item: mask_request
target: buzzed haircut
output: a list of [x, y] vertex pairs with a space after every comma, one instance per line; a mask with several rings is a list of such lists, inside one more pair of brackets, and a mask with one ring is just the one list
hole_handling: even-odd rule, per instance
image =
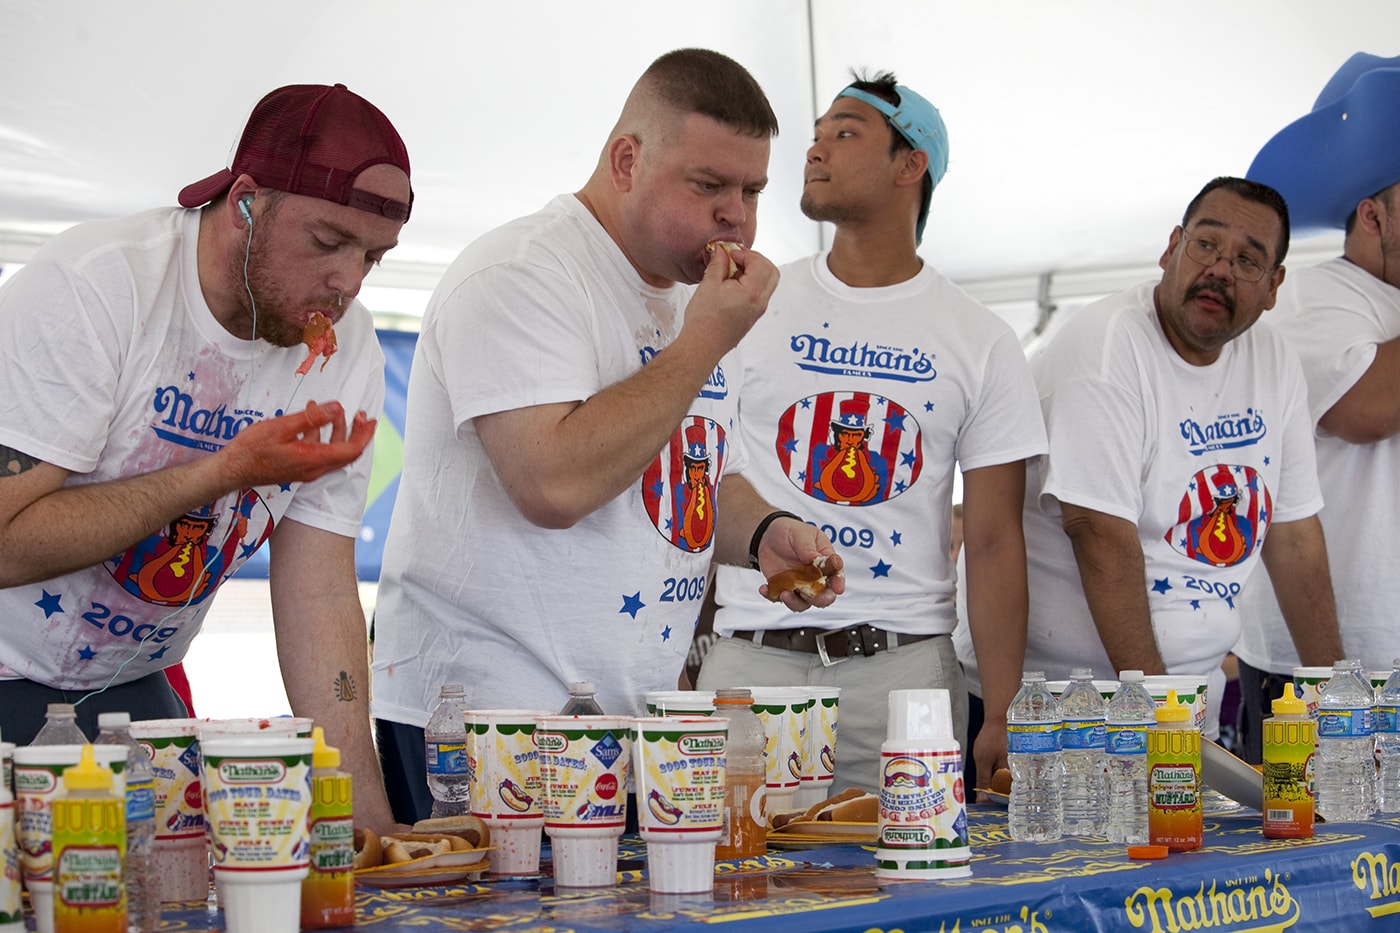
[[1206, 196], [1215, 190], [1224, 188], [1246, 200], [1261, 204], [1273, 210], [1280, 220], [1281, 231], [1276, 250], [1275, 266], [1282, 264], [1288, 251], [1290, 236], [1290, 223], [1287, 205], [1280, 193], [1271, 187], [1255, 181], [1231, 176], [1220, 176], [1208, 183], [1189, 203], [1184, 213], [1181, 225], [1184, 229], [1194, 216]]
[[669, 52], [656, 59], [643, 74], [639, 83], [646, 83], [666, 104], [682, 113], [693, 113], [708, 117], [737, 131], [756, 137], [770, 137], [779, 134], [778, 121], [761, 87], [748, 71], [731, 58], [712, 50], [689, 48]]

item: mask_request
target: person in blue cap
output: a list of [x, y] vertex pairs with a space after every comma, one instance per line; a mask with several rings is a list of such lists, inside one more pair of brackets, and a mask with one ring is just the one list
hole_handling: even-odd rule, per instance
[[[1018, 683], [1027, 609], [1021, 515], [1025, 460], [1046, 450], [1040, 411], [1024, 355], [1012, 329], [949, 282], [918, 254], [934, 191], [949, 167], [948, 133], [935, 106], [887, 73], [847, 85], [818, 119], [806, 158], [801, 208], [809, 218], [835, 225], [831, 249], [785, 266], [768, 311], [741, 344], [745, 367], [740, 397], [741, 431], [752, 464], [746, 474], [764, 498], [825, 530], [845, 554], [849, 593], [817, 618], [792, 619], [751, 592], [741, 573], [718, 569], [714, 629], [723, 637], [708, 650], [697, 682], [702, 689], [736, 685], [821, 685], [841, 688], [834, 787], [878, 788], [879, 748], [887, 736], [887, 696], [890, 689], [947, 688], [952, 695], [955, 735], [966, 735], [968, 695], [951, 636], [957, 621], [951, 541], [954, 470], [963, 469], [968, 572], [966, 590], [975, 635], [992, 659], [985, 674], [988, 720], [1001, 723]], [[975, 751], [986, 772], [1005, 764], [1005, 729], [985, 729]]]
[[[1356, 53], [1335, 73], [1309, 113], [1280, 131], [1259, 151], [1248, 176], [1276, 187], [1287, 200], [1297, 228], [1312, 232], [1346, 230], [1341, 257], [1291, 273], [1268, 320], [1298, 352], [1308, 384], [1310, 412], [1316, 431], [1318, 471], [1326, 505], [1320, 516], [1327, 541], [1344, 657], [1361, 659], [1365, 671], [1389, 670], [1400, 649], [1400, 623], [1395, 622], [1394, 607], [1400, 599], [1400, 536], [1400, 494], [1394, 480], [1400, 469], [1400, 59]], [[1241, 661], [1241, 734], [1246, 760], [1261, 761], [1261, 722], [1300, 661], [1276, 600], [1267, 586], [1250, 586], [1241, 608], [1245, 625], [1236, 652]]]

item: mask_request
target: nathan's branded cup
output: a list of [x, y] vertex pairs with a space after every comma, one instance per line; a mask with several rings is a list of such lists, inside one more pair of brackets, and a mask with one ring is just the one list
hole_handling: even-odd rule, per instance
[[644, 696], [646, 712], [652, 716], [708, 716], [714, 713], [714, 691], [648, 691]]
[[190, 719], [135, 720], [130, 725], [131, 734], [150, 756], [155, 777], [154, 787], [155, 805], [154, 881], [159, 887], [161, 902], [206, 901], [209, 891], [209, 851], [203, 806], [199, 745], [195, 737], [198, 720]]
[[1192, 714], [1192, 721], [1198, 730], [1204, 730], [1207, 717], [1207, 695], [1208, 675], [1180, 675], [1169, 674], [1144, 676], [1144, 685], [1154, 700], [1156, 707], [1166, 706], [1169, 691], [1175, 690], [1179, 703], [1190, 707]]
[[[53, 933], [52, 855], [52, 801], [62, 787], [62, 777], [65, 769], [79, 763], [83, 745], [44, 745], [15, 748], [14, 756], [15, 804], [20, 863], [25, 887], [29, 892], [39, 933]], [[111, 768], [115, 775], [114, 793], [125, 795], [126, 746], [99, 745], [93, 747], [97, 763]]]
[[540, 716], [536, 721], [534, 744], [539, 753], [541, 781], [540, 803], [546, 832], [551, 838], [555, 885], [561, 887], [604, 887], [616, 883], [618, 840], [626, 826], [626, 789], [630, 768], [630, 719], [607, 716]]
[[488, 826], [492, 848], [489, 853], [490, 871], [492, 875], [524, 875], [538, 873], [544, 815], [540, 807], [541, 783], [538, 752], [534, 743], [537, 717], [550, 715], [548, 711], [505, 710], [470, 710], [465, 713], [467, 766], [470, 812]]
[[834, 687], [815, 686], [806, 688], [811, 700], [806, 715], [805, 741], [801, 786], [805, 790], [815, 787], [823, 799], [828, 794], [835, 775], [837, 726], [840, 688]]
[[811, 702], [806, 688], [784, 687], [752, 687], [753, 709], [763, 723], [766, 736], [765, 756], [767, 767], [766, 791], [768, 812], [773, 813], [790, 807], [793, 795], [800, 786], [803, 767], [804, 740], [802, 730], [806, 711]]
[[312, 740], [273, 734], [243, 735], [201, 737], [202, 769], [207, 822], [210, 829], [216, 881], [228, 933], [297, 933], [300, 928], [301, 883], [308, 873], [310, 846], [308, 819], [312, 795], [310, 777], [314, 744]]
[[631, 741], [640, 833], [646, 841], [650, 890], [673, 895], [711, 892], [714, 885], [715, 844], [722, 834], [725, 810], [727, 719], [692, 716], [637, 719]]
[[13, 755], [16, 747], [15, 743], [0, 742], [0, 781], [6, 789], [13, 790]]
[[879, 801], [879, 841], [875, 856], [877, 878], [891, 880], [957, 878], [972, 874], [960, 744], [954, 739], [949, 691], [942, 689], [890, 690], [888, 737], [881, 747]]
[[305, 717], [277, 716], [262, 718], [256, 717], [221, 719], [196, 720], [196, 731], [199, 738], [210, 736], [260, 735], [287, 735], [302, 738], [310, 738], [314, 720]]
[[1293, 682], [1300, 697], [1304, 700], [1308, 714], [1315, 718], [1318, 707], [1318, 700], [1322, 685], [1332, 677], [1333, 669], [1329, 666], [1300, 666], [1292, 668]]

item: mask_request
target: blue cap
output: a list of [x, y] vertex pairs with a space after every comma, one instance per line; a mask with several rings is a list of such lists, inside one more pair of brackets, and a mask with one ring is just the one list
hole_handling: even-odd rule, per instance
[[1246, 175], [1279, 191], [1287, 204], [1294, 231], [1342, 228], [1359, 201], [1400, 181], [1400, 57], [1383, 58], [1359, 52], [1347, 60], [1325, 86], [1309, 113], [1282, 129], [1260, 149]]
[[904, 85], [896, 85], [895, 91], [900, 103], [896, 105], [868, 92], [850, 85], [837, 94], [837, 98], [849, 97], [870, 105], [885, 116], [889, 125], [915, 148], [926, 153], [928, 157], [928, 172], [932, 180], [929, 197], [924, 199], [916, 227], [916, 241], [921, 241], [930, 208], [931, 191], [941, 180], [946, 172], [948, 161], [948, 140], [946, 128], [937, 109], [924, 98]]

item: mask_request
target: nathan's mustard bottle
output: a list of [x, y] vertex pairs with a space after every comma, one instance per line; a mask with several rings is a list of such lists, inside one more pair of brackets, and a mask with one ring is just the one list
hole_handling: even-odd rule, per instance
[[354, 857], [351, 776], [339, 769], [340, 755], [339, 750], [326, 745], [322, 727], [315, 727], [312, 732], [314, 744], [311, 775], [312, 801], [309, 813], [310, 857], [308, 876], [302, 882], [300, 925], [305, 929], [352, 926], [355, 922], [353, 861]]
[[1263, 723], [1263, 835], [1268, 838], [1306, 838], [1314, 835], [1314, 803], [1312, 783], [1315, 725], [1307, 713], [1305, 703], [1291, 682], [1284, 685], [1284, 694], [1272, 702], [1272, 717]]
[[1203, 823], [1201, 797], [1201, 734], [1194, 724], [1191, 708], [1177, 700], [1176, 690], [1169, 690], [1166, 704], [1155, 709], [1156, 722], [1148, 729], [1147, 765], [1148, 769], [1148, 815], [1149, 841], [1156, 845], [1164, 845], [1174, 851], [1192, 850], [1203, 846]]
[[115, 791], [112, 770], [97, 763], [92, 745], [83, 745], [79, 764], [63, 770], [64, 794], [52, 801], [53, 893], [54, 933], [127, 933], [127, 915], [124, 876], [126, 844], [124, 795]]

